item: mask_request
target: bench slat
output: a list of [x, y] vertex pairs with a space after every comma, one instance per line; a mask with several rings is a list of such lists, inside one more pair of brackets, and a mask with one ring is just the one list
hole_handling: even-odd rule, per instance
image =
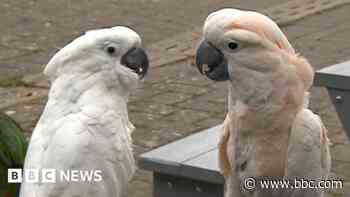
[[350, 81], [350, 61], [349, 61], [327, 67], [320, 70], [316, 72], [316, 74], [314, 84], [316, 86], [323, 86], [329, 88], [333, 88], [346, 90], [350, 90], [350, 85], [349, 87]]
[[139, 162], [141, 168], [159, 173], [167, 174], [201, 180], [218, 183], [222, 183], [223, 179], [218, 171], [217, 158], [217, 148], [222, 126], [218, 125], [202, 132], [200, 132], [185, 138], [169, 144], [141, 155]]

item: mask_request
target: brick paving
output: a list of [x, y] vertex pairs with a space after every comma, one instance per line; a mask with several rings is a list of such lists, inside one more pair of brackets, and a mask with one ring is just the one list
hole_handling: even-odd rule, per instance
[[[147, 45], [189, 30], [202, 22], [208, 13], [220, 7], [237, 7], [255, 9], [268, 7], [274, 4], [289, 1], [287, 0], [266, 0], [262, 1], [250, 0], [201, 0], [199, 5], [197, 0], [101, 0], [97, 1], [83, 0], [48, 0], [44, 1], [30, 0], [2, 0], [0, 4], [0, 22], [2, 27], [0, 31], [0, 72], [9, 75], [21, 75], [25, 72], [34, 73], [41, 72], [44, 66], [55, 52], [69, 41], [83, 32], [87, 30], [117, 25], [126, 25], [132, 27], [141, 34], [144, 42]], [[5, 76], [1, 74], [0, 79]]]
[[[167, 60], [157, 59], [165, 63], [151, 68], [145, 83], [131, 96], [129, 106], [130, 118], [138, 129], [134, 132], [135, 156], [147, 151], [215, 125], [221, 123], [226, 111], [226, 83], [214, 83], [199, 74], [196, 69], [191, 66], [191, 59], [184, 57], [171, 63]], [[297, 50], [311, 62], [315, 69], [319, 69], [323, 67], [348, 60], [350, 56], [350, 22], [349, 17], [350, 5], [346, 5], [307, 17], [283, 28], [290, 40]], [[326, 92], [324, 88], [314, 87], [311, 91], [311, 108], [322, 117], [328, 129], [332, 144], [331, 149], [333, 162], [332, 167], [332, 177], [345, 180], [345, 188], [341, 190], [331, 190], [326, 197], [345, 197], [350, 196], [350, 142], [346, 139], [345, 134]], [[32, 130], [45, 103], [45, 99], [40, 98], [12, 107], [6, 108], [7, 112], [16, 113], [12, 115], [29, 131]], [[129, 197], [152, 197], [152, 177], [151, 173], [139, 170], [132, 182]], [[29, 89], [25, 88], [0, 88], [0, 96], [10, 101], [13, 95], [26, 98], [31, 93], [45, 95], [48, 89], [42, 88]], [[180, 42], [184, 40], [178, 36], [173, 38], [174, 42]], [[16, 51], [7, 53], [16, 55]], [[3, 92], [8, 94], [1, 94]]]

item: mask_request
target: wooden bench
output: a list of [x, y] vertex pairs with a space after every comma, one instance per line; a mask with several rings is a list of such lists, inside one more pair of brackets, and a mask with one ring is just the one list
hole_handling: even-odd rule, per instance
[[[224, 189], [224, 180], [219, 171], [217, 159], [218, 155], [217, 145], [221, 131], [221, 126], [219, 125], [214, 127], [169, 144], [142, 155], [139, 163], [140, 167], [146, 170], [152, 171], [154, 176], [154, 197], [223, 197]], [[316, 72], [315, 81], [315, 85], [326, 87], [336, 108], [342, 122], [347, 131], [348, 137], [350, 137], [350, 61], [325, 68]]]
[[217, 146], [221, 130], [221, 125], [214, 127], [169, 144], [142, 155], [138, 165], [143, 169], [153, 171], [154, 193], [154, 197], [223, 197], [224, 185], [224, 180], [219, 171], [217, 160]]
[[321, 86], [326, 87], [329, 93], [331, 99], [335, 107], [339, 117], [346, 131], [348, 137], [350, 140], [350, 61], [348, 61], [328, 67], [327, 67], [316, 72], [314, 84], [316, 86]]

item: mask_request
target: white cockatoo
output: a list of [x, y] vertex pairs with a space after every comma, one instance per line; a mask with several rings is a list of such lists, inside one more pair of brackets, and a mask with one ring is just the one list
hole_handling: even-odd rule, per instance
[[226, 180], [226, 197], [269, 197], [273, 196], [282, 197], [287, 196], [302, 197], [318, 197], [323, 196], [323, 191], [315, 189], [279, 189], [274, 191], [262, 189], [257, 180], [255, 190], [251, 190], [251, 182], [245, 182], [249, 176], [258, 180], [266, 178], [271, 179], [291, 179], [290, 185], [294, 186], [294, 179], [314, 180], [313, 186], [319, 181], [326, 179], [330, 169], [329, 143], [326, 130], [320, 118], [308, 109], [308, 91], [313, 81], [313, 69], [305, 59], [297, 54], [279, 27], [268, 17], [256, 12], [228, 8], [214, 12], [207, 17], [204, 27], [203, 38], [197, 50], [196, 61], [199, 70], [209, 78], [216, 81], [228, 81], [229, 87], [229, 110], [223, 127], [224, 131], [219, 146], [219, 165]]
[[[148, 59], [146, 53], [141, 48], [141, 40], [138, 34], [127, 27], [119, 26], [115, 27], [89, 31], [74, 40], [62, 49], [53, 57], [45, 68], [44, 72], [50, 79], [52, 83], [45, 109], [32, 135], [25, 161], [24, 172], [31, 169], [40, 170], [39, 182], [31, 183], [24, 180], [20, 192], [20, 197], [119, 197], [124, 196], [129, 182], [136, 168], [133, 156], [131, 133], [135, 127], [129, 122], [127, 107], [128, 95], [137, 85], [139, 80], [143, 78], [148, 69]], [[54, 169], [56, 173], [55, 183], [47, 183], [42, 180], [45, 169]], [[80, 175], [75, 175], [77, 170], [80, 174], [90, 172], [90, 179], [85, 179]], [[65, 171], [65, 178], [61, 173]]]

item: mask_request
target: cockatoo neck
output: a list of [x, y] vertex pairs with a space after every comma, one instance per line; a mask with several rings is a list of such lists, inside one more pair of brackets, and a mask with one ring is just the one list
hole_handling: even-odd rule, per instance
[[52, 114], [52, 116], [64, 116], [70, 113], [79, 112], [82, 108], [92, 106], [96, 108], [107, 108], [116, 111], [117, 113], [127, 117], [127, 104], [129, 92], [119, 81], [109, 81], [105, 78], [104, 73], [94, 73], [92, 74], [77, 75], [71, 74], [63, 75], [54, 80], [49, 93], [49, 97], [47, 105], [47, 111], [52, 111], [58, 114]]
[[[304, 99], [302, 95], [306, 94], [304, 87], [296, 75], [293, 69], [293, 65], [289, 66], [282, 61], [259, 61], [256, 59], [254, 63], [256, 64], [245, 65], [244, 63], [230, 66], [232, 68], [231, 73], [232, 75], [230, 83], [230, 100], [229, 104], [234, 105], [236, 104], [235, 100], [239, 101], [242, 105], [245, 105], [247, 109], [258, 112], [271, 113], [279, 112], [287, 108], [291, 110], [293, 109], [297, 110], [303, 105]], [[270, 63], [281, 64], [279, 65], [269, 65], [266, 63]]]

